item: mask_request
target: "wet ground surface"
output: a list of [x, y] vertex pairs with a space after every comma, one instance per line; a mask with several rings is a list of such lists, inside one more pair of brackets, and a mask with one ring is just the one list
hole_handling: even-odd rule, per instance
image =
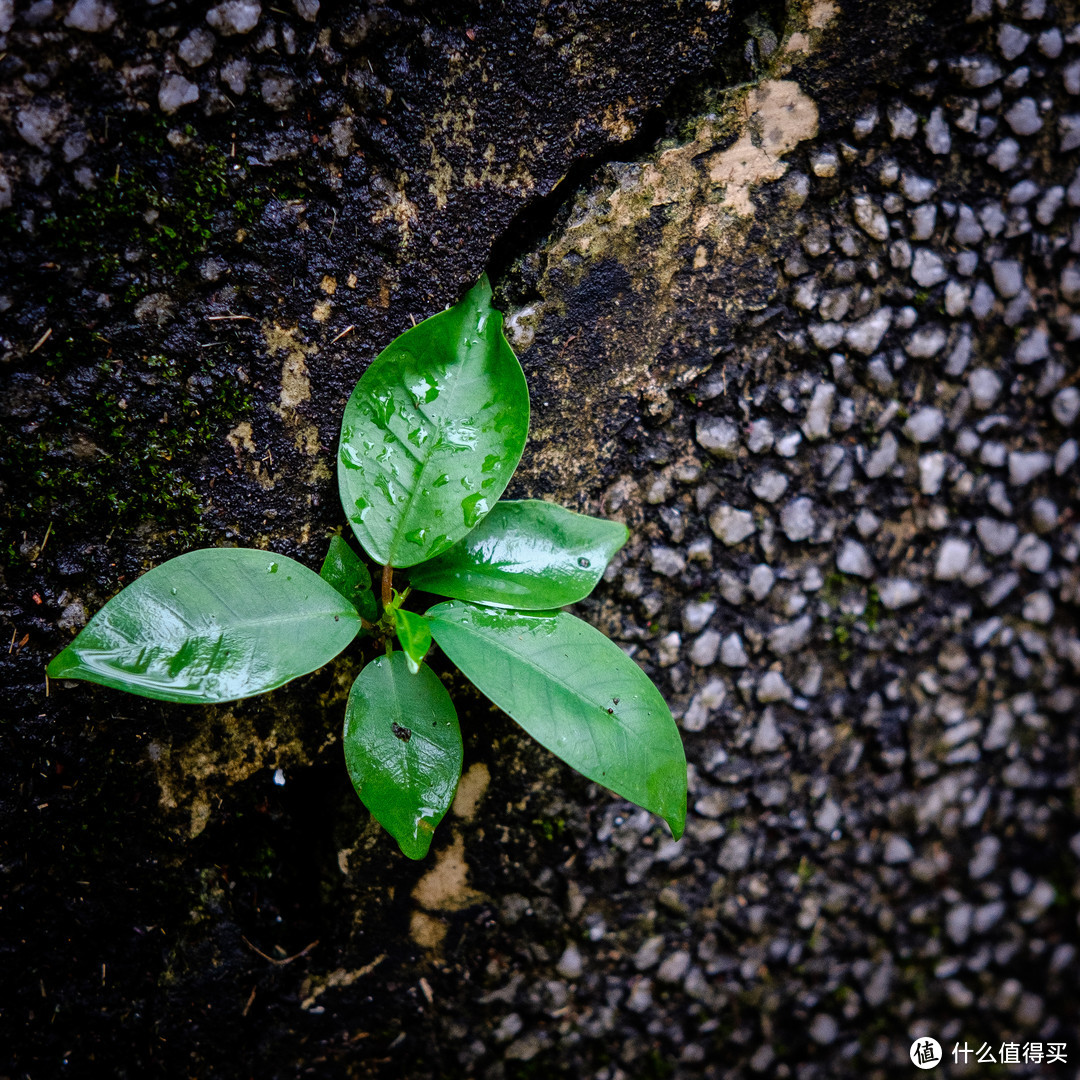
[[[629, 12], [616, 26], [600, 6], [401, 8], [158, 4], [131, 25], [104, 3], [0, 8], [5, 246], [0, 325], [6, 423], [4, 665], [5, 820], [0, 877], [7, 984], [0, 1007], [7, 1075], [36, 1077], [105, 1066], [117, 1076], [744, 1077], [911, 1076], [910, 1042], [929, 1034], [944, 1046], [949, 1075], [1073, 1075], [1077, 1072], [1078, 742], [1077, 340], [1080, 336], [1080, 10], [1034, 0], [935, 7], [805, 4], [750, 20], [715, 3]], [[660, 823], [564, 770], [446, 671], [466, 729], [466, 778], [427, 863], [407, 863], [356, 802], [340, 759], [339, 718], [358, 657], [349, 656], [265, 699], [198, 711], [41, 681], [42, 665], [121, 583], [172, 553], [210, 543], [268, 546], [317, 566], [340, 516], [330, 468], [341, 404], [359, 373], [393, 334], [457, 297], [488, 264], [533, 393], [533, 438], [512, 491], [627, 520], [634, 536], [582, 613], [625, 647], [659, 684], [683, 728], [692, 781], [687, 836], [676, 845]]]

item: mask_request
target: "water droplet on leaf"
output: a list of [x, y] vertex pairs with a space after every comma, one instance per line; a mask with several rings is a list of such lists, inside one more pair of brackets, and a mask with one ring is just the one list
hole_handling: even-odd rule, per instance
[[341, 447], [340, 454], [341, 459], [347, 467], [363, 472], [363, 460], [354, 447], [347, 442], [343, 442]]
[[482, 493], [478, 492], [463, 500], [462, 505], [465, 524], [470, 528], [474, 527], [489, 510], [489, 503]]
[[372, 395], [369, 400], [372, 410], [372, 417], [380, 427], [387, 427], [394, 411], [395, 404], [390, 394], [383, 397]]
[[391, 504], [397, 502], [392, 483], [385, 475], [380, 474], [375, 477], [374, 482], [375, 486], [380, 489]]
[[441, 441], [456, 450], [475, 450], [478, 435], [477, 429], [469, 423], [460, 423], [448, 428], [444, 433]]

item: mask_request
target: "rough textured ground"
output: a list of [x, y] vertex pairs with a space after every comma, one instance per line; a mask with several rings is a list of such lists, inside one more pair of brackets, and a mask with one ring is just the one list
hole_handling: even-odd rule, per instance
[[[116, 1075], [742, 1077], [912, 1076], [908, 1045], [924, 1033], [974, 1052], [951, 1075], [1076, 1075], [1080, 696], [1077, 343], [1080, 338], [1080, 13], [1072, 3], [966, 1], [963, 6], [802, 3], [752, 20], [717, 3], [636, 9], [612, 27], [602, 5], [460, 6], [426, 18], [407, 5], [260, 12], [244, 33], [169, 3], [91, 32], [39, 4], [8, 26], [1, 200], [11, 191], [3, 338], [9, 447], [3, 497], [12, 529], [7, 565], [2, 896], [6, 982], [0, 1020], [10, 1076], [50, 1075], [104, 1061]], [[317, 564], [339, 514], [328, 468], [342, 396], [384, 340], [461, 293], [488, 259], [533, 393], [533, 439], [514, 490], [626, 519], [635, 537], [581, 611], [627, 648], [660, 684], [682, 725], [691, 767], [691, 815], [685, 840], [574, 776], [474, 700], [461, 795], [428, 864], [406, 864], [354, 800], [340, 761], [339, 712], [357, 661], [349, 657], [265, 700], [210, 711], [164, 707], [81, 687], [42, 691], [40, 667], [90, 611], [142, 566], [196, 543], [264, 544]], [[73, 95], [77, 71], [106, 101], [100, 108]], [[106, 23], [108, 6], [80, 0], [75, 9]]]

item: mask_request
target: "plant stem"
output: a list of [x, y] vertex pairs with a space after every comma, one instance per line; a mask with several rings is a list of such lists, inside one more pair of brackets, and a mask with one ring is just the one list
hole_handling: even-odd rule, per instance
[[392, 598], [392, 581], [393, 569], [391, 565], [387, 564], [383, 569], [381, 587], [381, 597], [384, 609], [390, 605]]

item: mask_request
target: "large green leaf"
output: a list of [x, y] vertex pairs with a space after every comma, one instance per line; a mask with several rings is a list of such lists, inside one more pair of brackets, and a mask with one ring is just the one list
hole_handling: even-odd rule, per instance
[[516, 609], [549, 610], [571, 604], [587, 596], [597, 584], [608, 563], [628, 539], [628, 530], [620, 523], [575, 513], [539, 500], [499, 501], [480, 525], [442, 555], [412, 568], [409, 575], [413, 587], [455, 598]]
[[159, 700], [200, 703], [224, 702], [266, 691], [326, 664], [352, 641], [361, 627], [357, 611], [331, 586], [310, 569], [282, 555], [254, 549], [214, 548], [189, 552], [148, 571], [107, 603], [46, 669], [51, 678], [83, 679]]
[[429, 626], [425, 617], [399, 608], [395, 613], [396, 627], [396, 635], [407, 659], [410, 671], [415, 674], [431, 646], [432, 638]]
[[685, 825], [687, 790], [686, 760], [678, 729], [660, 693], [639, 667], [599, 631], [568, 613], [531, 614], [496, 610], [453, 601], [433, 607], [426, 613], [435, 641], [471, 681], [538, 741], [582, 774], [666, 819], [677, 839]]
[[528, 434], [529, 402], [524, 374], [502, 332], [502, 315], [491, 306], [491, 287], [484, 276], [457, 306], [425, 320], [397, 338], [378, 356], [358, 382], [345, 408], [338, 454], [339, 489], [345, 514], [361, 544], [374, 561], [405, 568], [443, 552], [480, 522], [498, 500], [518, 463]]
[[346, 541], [341, 536], [333, 536], [330, 541], [328, 552], [320, 571], [320, 576], [331, 585], [356, 608], [361, 615], [370, 621], [375, 621], [377, 609], [370, 572]]
[[374, 659], [355, 680], [348, 700], [344, 732], [344, 751], [349, 775], [358, 794], [373, 815], [397, 841], [404, 855], [420, 860], [428, 851], [435, 828], [453, 801], [462, 766], [463, 750], [458, 718], [450, 698], [438, 677], [424, 664], [416, 675], [410, 672], [404, 652]]

